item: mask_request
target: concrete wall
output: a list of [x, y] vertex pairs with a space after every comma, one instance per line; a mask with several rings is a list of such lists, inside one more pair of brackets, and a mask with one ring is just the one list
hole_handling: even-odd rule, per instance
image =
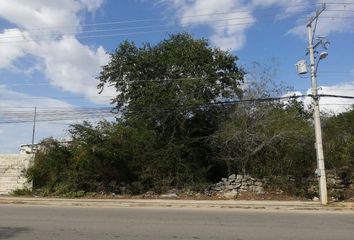
[[26, 151], [21, 148], [20, 154], [5, 154], [7, 155], [0, 154], [0, 194], [10, 194], [13, 190], [27, 188], [32, 189], [32, 184], [26, 182], [26, 178], [23, 175], [23, 170], [29, 167], [33, 158], [33, 156], [30, 152]]

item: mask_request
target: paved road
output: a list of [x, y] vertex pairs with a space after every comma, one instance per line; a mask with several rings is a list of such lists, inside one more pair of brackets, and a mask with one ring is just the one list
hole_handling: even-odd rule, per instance
[[175, 239], [230, 239], [234, 240], [259, 239], [265, 240], [310, 239], [332, 240], [336, 239], [354, 239], [354, 213], [302, 212], [301, 211], [285, 212], [254, 211], [229, 209], [222, 210], [184, 209], [168, 208], [164, 209], [130, 208], [108, 208], [74, 207], [35, 206], [13, 205], [0, 205], [0, 239], [23, 239], [27, 240], [42, 239], [77, 240], [90, 239], [94, 240], [115, 239], [142, 239], [146, 240]]

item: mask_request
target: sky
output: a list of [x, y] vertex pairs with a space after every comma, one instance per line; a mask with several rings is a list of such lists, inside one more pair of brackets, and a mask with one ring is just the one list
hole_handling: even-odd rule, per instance
[[[330, 0], [326, 1], [310, 0], [117, 0], [0, 0], [0, 153], [17, 153], [21, 144], [29, 144], [32, 140], [34, 108], [37, 108], [37, 121], [34, 140], [37, 142], [46, 137], [65, 138], [69, 124], [80, 122], [85, 119], [95, 121], [103, 117], [111, 117], [109, 110], [109, 98], [115, 95], [114, 89], [106, 89], [100, 96], [96, 87], [101, 67], [109, 62], [110, 55], [123, 40], [133, 41], [139, 45], [146, 42], [155, 44], [164, 39], [170, 34], [185, 31], [197, 38], [207, 38], [212, 46], [230, 51], [239, 58], [238, 64], [251, 72], [256, 61], [265, 69], [272, 69], [274, 80], [292, 86], [294, 92], [301, 94], [308, 94], [311, 83], [308, 77], [299, 77], [295, 70], [295, 62], [306, 57], [307, 42], [306, 23], [323, 2], [327, 3], [326, 10], [319, 19], [316, 30], [316, 36], [326, 36], [330, 43], [327, 58], [320, 62], [318, 70], [318, 82], [321, 93], [354, 96], [354, 0]], [[354, 101], [350, 99], [340, 99], [322, 98], [320, 102], [322, 111], [333, 113], [339, 113], [347, 110]], [[311, 99], [304, 99], [308, 104]]]

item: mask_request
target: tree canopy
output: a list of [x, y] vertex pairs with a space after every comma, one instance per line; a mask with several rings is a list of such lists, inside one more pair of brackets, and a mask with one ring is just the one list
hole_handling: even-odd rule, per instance
[[154, 46], [145, 43], [142, 47], [137, 47], [135, 43], [126, 41], [119, 45], [119, 46], [111, 56], [111, 62], [104, 67], [98, 78], [100, 82], [98, 87], [102, 92], [106, 86], [113, 86], [116, 90], [118, 94], [112, 101], [115, 111], [123, 111], [128, 108], [130, 111], [147, 111], [155, 113], [159, 110], [166, 110], [177, 109], [211, 103], [221, 98], [235, 98], [240, 96], [242, 92], [239, 87], [243, 81], [244, 71], [236, 65], [237, 58], [229, 52], [226, 52], [219, 49], [210, 47], [207, 40], [203, 39], [195, 39], [184, 32], [183, 34], [172, 35], [167, 39]]
[[166, 167], [162, 171], [166, 173], [165, 180], [177, 185], [205, 177], [209, 167], [208, 161], [211, 156], [206, 145], [208, 136], [217, 130], [220, 110], [209, 105], [222, 100], [237, 99], [243, 94], [240, 88], [245, 73], [236, 63], [237, 57], [226, 51], [210, 47], [208, 41], [204, 39], [195, 39], [187, 33], [172, 35], [167, 39], [153, 46], [147, 43], [140, 47], [131, 42], [123, 42], [111, 56], [111, 61], [108, 65], [104, 66], [99, 78], [100, 83], [98, 87], [102, 92], [106, 86], [114, 87], [118, 93], [116, 98], [112, 99], [114, 110], [123, 114], [125, 124], [137, 127], [155, 131], [157, 139], [154, 151], [164, 160], [158, 161]]

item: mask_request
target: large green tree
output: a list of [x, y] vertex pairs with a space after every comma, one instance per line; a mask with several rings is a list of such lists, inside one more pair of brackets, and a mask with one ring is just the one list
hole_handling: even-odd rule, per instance
[[115, 111], [121, 111], [128, 110], [134, 112], [141, 112], [148, 117], [151, 112], [155, 114], [167, 110], [173, 114], [175, 109], [182, 111], [187, 107], [215, 102], [219, 98], [236, 98], [242, 93], [239, 87], [243, 80], [244, 72], [236, 64], [237, 58], [229, 52], [210, 47], [206, 39], [195, 39], [185, 33], [174, 35], [156, 45], [145, 44], [141, 47], [137, 47], [134, 42], [122, 42], [111, 56], [111, 61], [103, 69], [98, 78], [101, 83], [97, 86], [102, 92], [106, 86], [112, 86], [117, 90], [117, 95], [112, 101]]
[[[116, 88], [117, 95], [112, 101], [114, 111], [123, 115], [123, 124], [155, 131], [157, 135], [156, 144], [153, 149], [155, 157], [148, 165], [152, 165], [157, 169], [161, 170], [160, 181], [170, 185], [180, 186], [186, 183], [198, 182], [206, 177], [211, 170], [210, 157], [212, 155], [207, 141], [208, 137], [218, 128], [218, 119], [220, 115], [220, 110], [209, 105], [219, 101], [239, 98], [242, 93], [239, 86], [243, 81], [244, 71], [236, 65], [237, 58], [229, 52], [210, 47], [208, 41], [204, 39], [195, 39], [187, 33], [173, 35], [156, 45], [145, 44], [141, 47], [137, 47], [134, 42], [123, 42], [111, 56], [111, 61], [103, 69], [99, 77], [100, 83], [98, 87], [102, 92], [106, 86]], [[142, 162], [140, 168], [145, 168], [147, 164]]]

